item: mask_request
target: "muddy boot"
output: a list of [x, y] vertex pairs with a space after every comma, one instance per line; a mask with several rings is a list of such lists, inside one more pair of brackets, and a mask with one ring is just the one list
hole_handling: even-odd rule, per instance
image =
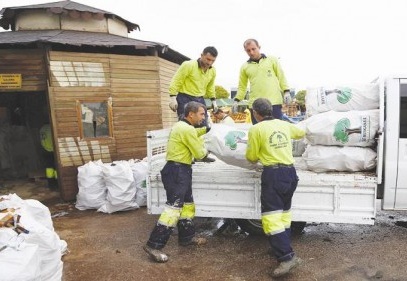
[[281, 262], [277, 268], [271, 273], [272, 277], [279, 277], [287, 274], [293, 269], [302, 263], [302, 260], [299, 258], [295, 256], [290, 260]]
[[203, 237], [193, 237], [190, 241], [184, 242], [179, 242], [179, 245], [183, 246], [196, 245], [198, 246], [203, 245], [207, 243], [207, 239]]
[[149, 257], [156, 262], [163, 263], [168, 261], [168, 256], [164, 253], [161, 251], [157, 249], [154, 249], [146, 245], [144, 246], [143, 247], [144, 251], [148, 253]]

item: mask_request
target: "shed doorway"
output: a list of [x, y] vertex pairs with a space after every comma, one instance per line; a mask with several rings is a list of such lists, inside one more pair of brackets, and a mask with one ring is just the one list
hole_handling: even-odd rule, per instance
[[18, 180], [43, 181], [45, 185], [48, 185], [45, 173], [45, 169], [50, 158], [54, 159], [54, 152], [48, 153], [41, 144], [41, 137], [40, 130], [43, 125], [50, 124], [49, 112], [46, 94], [43, 90], [39, 92], [14, 92], [0, 93], [0, 181]]

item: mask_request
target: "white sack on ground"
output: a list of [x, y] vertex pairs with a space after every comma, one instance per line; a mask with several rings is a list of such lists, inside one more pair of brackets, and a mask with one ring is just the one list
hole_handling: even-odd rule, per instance
[[350, 146], [360, 146], [365, 147], [373, 145], [375, 141], [374, 139], [379, 127], [379, 110], [337, 112], [331, 111], [318, 114], [310, 117], [305, 120], [300, 122], [298, 126], [306, 129], [306, 138], [309, 143], [313, 145], [327, 145]]
[[247, 144], [247, 137], [249, 128], [252, 124], [237, 124], [233, 125], [217, 124], [213, 124], [211, 130], [204, 136], [206, 148], [218, 158], [228, 164], [248, 169], [255, 169], [256, 165], [251, 163], [245, 159], [245, 155]]
[[114, 161], [112, 164], [103, 166], [103, 172], [106, 185], [107, 189], [107, 199], [106, 203], [99, 208], [98, 211], [108, 213], [112, 213], [118, 211], [123, 211], [135, 209], [139, 208], [139, 207], [135, 200], [136, 193], [136, 189], [132, 170], [128, 161]]
[[[0, 247], [7, 245], [7, 248], [0, 252], [0, 280], [5, 281], [42, 281], [41, 274], [41, 257], [38, 245], [27, 243], [20, 239], [18, 237], [17, 233], [10, 228], [0, 228]], [[62, 279], [54, 279], [58, 281]]]
[[103, 175], [103, 169], [102, 171], [103, 164], [101, 160], [93, 162], [91, 161], [86, 164], [82, 166], [78, 167], [78, 187], [79, 191], [76, 197], [76, 202], [75, 207], [80, 210], [93, 209], [97, 209], [106, 203], [107, 189]]
[[316, 172], [338, 171], [339, 172], [354, 172], [372, 170], [376, 165], [376, 152], [370, 148], [362, 147], [345, 147], [333, 146], [309, 145], [303, 155], [302, 159], [306, 162], [306, 169]]
[[129, 160], [130, 166], [132, 170], [135, 183], [136, 191], [136, 203], [140, 206], [146, 206], [147, 204], [146, 178], [148, 174], [148, 162], [145, 160], [141, 161], [137, 160], [130, 159], [132, 160]]
[[[32, 199], [28, 200], [23, 200], [15, 194], [11, 194], [7, 196], [2, 196], [1, 209], [8, 208], [12, 214], [21, 216], [18, 224], [29, 232], [17, 234], [14, 230], [1, 228], [0, 231], [0, 244], [7, 245], [7, 249], [0, 252], [0, 272], [5, 272], [12, 267], [15, 270], [21, 270], [21, 275], [9, 275], [16, 277], [11, 279], [0, 279], [3, 280], [31, 280], [52, 281], [61, 280], [62, 276], [62, 265], [61, 256], [65, 253], [67, 245], [65, 241], [60, 239], [58, 235], [53, 230], [53, 224], [50, 225], [51, 218], [49, 210], [45, 211], [46, 206], [38, 201]], [[5, 231], [10, 231], [8, 233], [7, 242], [4, 238]], [[6, 256], [6, 262], [2, 262], [4, 253]], [[29, 278], [25, 279], [28, 273], [33, 275]], [[37, 279], [38, 271], [40, 272], [40, 279]], [[10, 257], [15, 257], [15, 259], [7, 259]], [[41, 214], [46, 217], [41, 218]], [[37, 269], [33, 268], [35, 265]]]
[[331, 110], [336, 111], [364, 110], [379, 109], [379, 83], [371, 83], [369, 84], [349, 86], [329, 87], [308, 88], [305, 99], [307, 111], [307, 115], [310, 116]]

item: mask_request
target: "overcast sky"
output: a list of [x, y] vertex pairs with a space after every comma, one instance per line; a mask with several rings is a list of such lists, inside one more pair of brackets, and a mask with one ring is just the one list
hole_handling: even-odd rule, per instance
[[[210, 45], [218, 49], [219, 55], [215, 63], [218, 75], [216, 84], [221, 85], [227, 89], [237, 86], [240, 67], [248, 58], [241, 45], [246, 38], [258, 38], [263, 53], [279, 57], [289, 83], [297, 90], [313, 86], [367, 83], [379, 76], [407, 73], [407, 0], [221, 0], [78, 0], [77, 2], [114, 13], [129, 21], [140, 25], [142, 31], [134, 31], [128, 36], [139, 39], [160, 42], [193, 59], [198, 58], [203, 48]], [[54, 1], [28, 0], [0, 0], [0, 8], [45, 3]]]

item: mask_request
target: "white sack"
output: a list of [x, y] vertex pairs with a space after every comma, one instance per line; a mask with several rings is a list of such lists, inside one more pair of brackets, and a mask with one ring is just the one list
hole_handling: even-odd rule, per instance
[[245, 156], [247, 145], [247, 141], [248, 131], [251, 125], [252, 124], [236, 124], [232, 125], [220, 124], [213, 124], [211, 130], [204, 136], [206, 148], [218, 158], [228, 164], [248, 169], [255, 169], [256, 165], [251, 163], [247, 161]]
[[76, 197], [76, 202], [75, 207], [80, 210], [93, 209], [97, 209], [106, 203], [107, 189], [103, 175], [103, 164], [101, 160], [93, 162], [91, 161], [86, 164], [82, 166], [78, 167], [78, 193]]
[[374, 139], [379, 127], [379, 109], [375, 110], [341, 112], [329, 111], [312, 116], [303, 121], [299, 122], [297, 125], [306, 130], [306, 138], [309, 143], [313, 145], [327, 145], [350, 146], [371, 146], [375, 143]]
[[39, 201], [38, 200], [30, 199], [26, 199], [28, 200], [24, 200], [25, 204], [25, 207], [27, 211], [35, 221], [41, 224], [51, 231], [54, 231], [53, 224], [51, 216], [51, 214], [48, 207], [47, 207]]
[[106, 203], [99, 208], [98, 211], [108, 213], [112, 213], [118, 211], [123, 211], [135, 209], [139, 208], [139, 207], [135, 200], [136, 192], [135, 182], [133, 177], [133, 173], [131, 169], [130, 165], [128, 161], [115, 161], [109, 165], [104, 165], [102, 169], [107, 189], [107, 199]]
[[333, 146], [309, 145], [303, 155], [302, 159], [305, 161], [307, 169], [315, 172], [337, 171], [342, 172], [354, 172], [372, 170], [376, 165], [376, 152], [370, 148], [360, 147], [345, 147]]
[[129, 160], [130, 166], [132, 170], [135, 183], [136, 191], [136, 203], [140, 206], [146, 206], [147, 204], [146, 178], [148, 174], [148, 162], [144, 160], [142, 161], [131, 160], [133, 159]]
[[307, 115], [311, 116], [315, 114], [332, 110], [337, 111], [365, 110], [378, 109], [379, 107], [379, 83], [369, 83], [371, 84], [357, 85], [346, 87], [342, 86], [334, 87], [328, 87], [308, 88], [305, 100], [307, 111]]
[[[0, 247], [5, 245], [9, 246], [0, 252], [0, 281], [42, 281], [41, 274], [41, 257], [38, 245], [27, 243], [20, 239], [16, 232], [9, 228], [0, 228]], [[62, 279], [54, 279], [58, 281]]]
[[[22, 233], [13, 237], [15, 238], [6, 242], [10, 246], [0, 253], [0, 255], [5, 251], [10, 249], [16, 251], [24, 250], [26, 245], [33, 245], [37, 246], [38, 261], [36, 265], [39, 269], [41, 281], [56, 281], [55, 276], [62, 276], [61, 258], [66, 249], [66, 242], [60, 239], [56, 232], [54, 232], [51, 218], [49, 210], [45, 211], [46, 206], [40, 202], [32, 199], [28, 200], [23, 200], [15, 194], [11, 194], [7, 196], [3, 196], [2, 207], [15, 209], [14, 214], [21, 216], [19, 224], [26, 229], [29, 233]], [[30, 264], [26, 271], [33, 272], [37, 272], [32, 269]], [[19, 257], [21, 253], [12, 253]], [[34, 275], [32, 278], [26, 280], [36, 280]], [[2, 266], [8, 266], [8, 264], [0, 264]], [[21, 280], [17, 278], [12, 280]], [[0, 244], [5, 242], [0, 241]], [[25, 261], [25, 256], [22, 260]], [[42, 219], [40, 216], [44, 216]]]

